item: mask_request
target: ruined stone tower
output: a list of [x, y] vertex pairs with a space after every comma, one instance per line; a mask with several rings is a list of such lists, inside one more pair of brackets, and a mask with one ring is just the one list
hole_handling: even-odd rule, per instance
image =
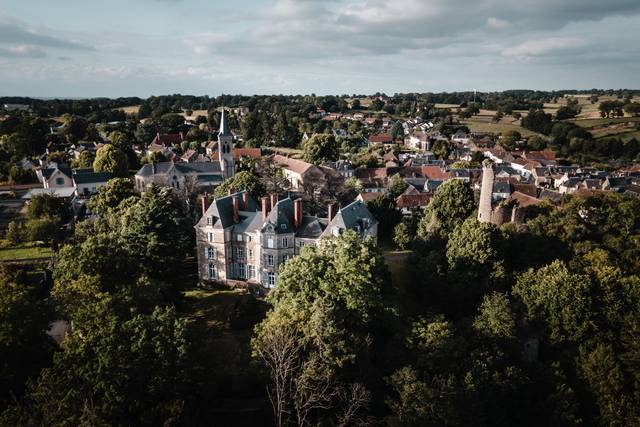
[[482, 180], [478, 213], [478, 222], [491, 222], [492, 218], [492, 197], [494, 181], [493, 163], [487, 159], [482, 162], [483, 168]]

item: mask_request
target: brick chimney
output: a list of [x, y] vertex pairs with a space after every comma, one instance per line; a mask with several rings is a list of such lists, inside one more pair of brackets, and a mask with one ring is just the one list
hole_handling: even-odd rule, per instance
[[234, 223], [238, 223], [239, 221], [239, 215], [238, 198], [235, 196], [232, 197], [232, 201], [233, 219]]
[[270, 196], [270, 200], [271, 208], [273, 208], [276, 204], [278, 202], [278, 198], [277, 194], [271, 194]]
[[248, 211], [249, 207], [249, 196], [248, 192], [244, 191], [242, 194], [243, 205], [243, 209], [246, 211]]
[[296, 229], [301, 226], [302, 222], [302, 200], [301, 198], [294, 200], [294, 226]]
[[208, 194], [206, 193], [205, 192], [202, 196], [201, 200], [202, 208], [202, 216], [204, 216], [209, 206]]
[[269, 197], [265, 197], [262, 197], [261, 202], [262, 206], [262, 210], [263, 220], [266, 220], [270, 210]]
[[330, 221], [334, 218], [335, 212], [335, 205], [334, 203], [330, 203], [329, 205], [328, 203], [328, 220]]

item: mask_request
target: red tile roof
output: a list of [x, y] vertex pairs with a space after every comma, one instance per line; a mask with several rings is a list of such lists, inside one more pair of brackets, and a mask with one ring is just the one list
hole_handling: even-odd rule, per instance
[[396, 204], [398, 208], [422, 208], [426, 207], [429, 203], [432, 195], [428, 194], [401, 194], [396, 200]]

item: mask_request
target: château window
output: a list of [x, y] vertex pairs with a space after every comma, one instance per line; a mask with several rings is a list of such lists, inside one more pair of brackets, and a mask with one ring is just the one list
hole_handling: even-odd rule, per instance
[[248, 249], [248, 259], [253, 259], [253, 251], [252, 249]]
[[209, 280], [210, 279], [215, 279], [217, 276], [216, 268], [214, 264], [213, 263], [209, 263], [208, 266], [208, 271], [207, 271]]
[[269, 237], [267, 241], [267, 247], [270, 248], [274, 248], [274, 239], [271, 237]]
[[288, 238], [283, 238], [282, 241], [282, 247], [284, 248], [288, 248]]
[[208, 240], [210, 243], [214, 242], [214, 233], [210, 232], [208, 234]]
[[207, 247], [206, 252], [206, 258], [209, 259], [213, 259], [216, 257], [215, 248], [209, 247]]
[[236, 248], [237, 259], [240, 260], [244, 260], [245, 256], [244, 248], [238, 247], [240, 248]]
[[238, 264], [238, 272], [237, 270], [238, 276], [239, 278], [244, 279], [246, 278], [246, 269], [245, 264]]
[[237, 234], [236, 236], [236, 240], [240, 242], [243, 241], [243, 237], [242, 234]]
[[266, 262], [267, 266], [272, 267], [274, 264], [274, 259], [273, 255], [266, 255]]
[[206, 219], [206, 225], [210, 226], [211, 224], [212, 226], [212, 218], [211, 216], [207, 216]]
[[275, 279], [276, 281], [275, 273], [271, 272], [270, 271], [267, 275], [267, 286], [270, 288], [275, 286]]
[[249, 265], [248, 268], [248, 274], [247, 278], [250, 279], [255, 277], [256, 275], [256, 271], [255, 266], [251, 265]]

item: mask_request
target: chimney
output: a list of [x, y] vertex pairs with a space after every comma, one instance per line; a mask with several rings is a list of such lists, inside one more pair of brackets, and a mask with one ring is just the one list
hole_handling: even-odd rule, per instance
[[248, 192], [244, 191], [242, 194], [243, 204], [243, 209], [246, 211], [248, 211], [249, 207], [249, 197]]
[[278, 198], [277, 194], [271, 194], [270, 196], [270, 200], [271, 208], [273, 208], [276, 204], [278, 200]]
[[204, 216], [209, 206], [208, 196], [205, 192], [202, 196], [201, 202], [202, 204], [202, 216]]
[[297, 228], [301, 226], [302, 222], [302, 200], [301, 198], [294, 200], [294, 227]]
[[232, 201], [233, 219], [234, 223], [238, 223], [239, 221], [239, 215], [238, 202], [238, 198], [235, 196], [232, 197]]
[[335, 209], [335, 205], [336, 204], [332, 203], [328, 205], [328, 219], [330, 222], [333, 218], [335, 214], [334, 209]]
[[265, 196], [266, 197], [262, 197], [261, 202], [262, 206], [262, 210], [263, 220], [266, 220], [268, 214], [270, 210], [269, 199], [269, 198]]

